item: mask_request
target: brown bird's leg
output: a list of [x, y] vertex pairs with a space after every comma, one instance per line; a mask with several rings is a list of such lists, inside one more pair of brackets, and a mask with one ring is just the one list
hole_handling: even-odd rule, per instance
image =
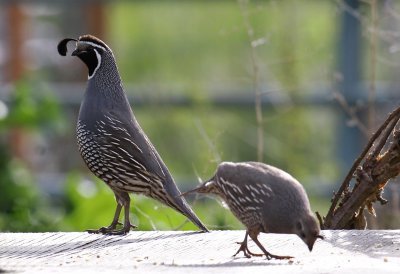
[[248, 231], [246, 231], [245, 237], [243, 241], [242, 242], [238, 242], [236, 243], [241, 245], [240, 246], [237, 252], [233, 255], [234, 257], [241, 251], [243, 251], [245, 257], [250, 258], [252, 256], [262, 256], [265, 254], [256, 254], [251, 252], [248, 248], [247, 243]]
[[[131, 224], [129, 219], [130, 211], [130, 198], [128, 193], [124, 192], [123, 192], [118, 194], [117, 200], [119, 207], [118, 217], [122, 207], [123, 205], [124, 209], [124, 226], [120, 229], [116, 230], [115, 228], [106, 232], [105, 234], [110, 235], [123, 235], [128, 234], [131, 228], [136, 228], [136, 226]], [[116, 219], [115, 220], [115, 216], [112, 225]], [[117, 224], [118, 222], [118, 218], [117, 219]], [[122, 205], [119, 204], [122, 203]]]
[[266, 250], [258, 240], [258, 237], [257, 239], [259, 232], [257, 231], [250, 231], [249, 233], [250, 237], [264, 253], [266, 257], [268, 260], [272, 259], [272, 258], [281, 260], [284, 259], [291, 259], [294, 257], [290, 256], [280, 256], [272, 254], [267, 251]]

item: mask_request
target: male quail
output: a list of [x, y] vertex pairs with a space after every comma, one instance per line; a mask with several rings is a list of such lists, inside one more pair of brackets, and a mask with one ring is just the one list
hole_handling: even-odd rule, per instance
[[247, 244], [247, 239], [248, 235], [257, 245], [261, 249], [268, 259], [290, 259], [290, 256], [279, 256], [269, 253], [257, 239], [259, 232], [270, 233], [277, 233], [296, 234], [303, 240], [311, 251], [317, 238], [323, 238], [320, 234], [320, 229], [311, 211], [309, 202], [306, 192], [300, 183], [289, 174], [275, 167], [257, 162], [244, 162], [240, 163], [222, 162], [218, 167], [215, 175], [209, 180], [203, 183], [198, 187], [181, 195], [185, 195], [192, 192], [207, 193], [215, 194], [221, 197], [236, 217], [245, 225], [247, 229], [244, 240], [241, 244], [239, 249], [234, 256], [242, 250], [246, 257], [257, 256], [261, 256], [264, 254], [255, 254], [249, 251]]
[[[113, 220], [109, 226], [94, 230], [87, 230], [91, 233], [111, 234], [115, 235], [128, 233], [132, 226], [129, 219], [130, 198], [128, 193], [135, 193], [142, 194], [155, 199], [183, 214], [203, 231], [208, 231], [182, 197], [170, 173], [154, 147], [139, 125], [132, 111], [123, 88], [121, 80], [112, 50], [101, 40], [91, 35], [83, 35], [76, 39], [67, 38], [60, 41], [57, 48], [60, 55], [65, 56], [67, 52], [67, 44], [71, 41], [76, 42], [76, 49], [72, 52], [72, 56], [76, 56], [85, 63], [88, 69], [88, 83], [80, 109], [77, 125], [77, 135], [79, 150], [84, 161], [91, 171], [108, 185], [115, 194], [117, 205]], [[122, 206], [125, 214], [123, 229], [117, 229], [118, 222]]]

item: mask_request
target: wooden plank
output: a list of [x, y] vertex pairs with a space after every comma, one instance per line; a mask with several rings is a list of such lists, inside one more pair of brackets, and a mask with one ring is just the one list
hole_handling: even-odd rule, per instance
[[[323, 231], [326, 240], [318, 240], [311, 254], [300, 239], [294, 235], [262, 234], [259, 238], [269, 252], [281, 255], [291, 255], [296, 257], [289, 261], [268, 260], [258, 257], [248, 259], [240, 255], [235, 258], [231, 257], [239, 247], [235, 242], [243, 240], [244, 231], [214, 231], [208, 233], [168, 231], [132, 232], [125, 236], [104, 236], [78, 232], [70, 233], [0, 233], [0, 270], [4, 271], [38, 273], [102, 273], [106, 272], [125, 273], [129, 271], [175, 273], [244, 273], [248, 272], [257, 273], [332, 273], [349, 273], [355, 271], [363, 271], [363, 273], [400, 273], [400, 230], [370, 231]], [[250, 249], [254, 252], [259, 252], [254, 243], [250, 241]]]

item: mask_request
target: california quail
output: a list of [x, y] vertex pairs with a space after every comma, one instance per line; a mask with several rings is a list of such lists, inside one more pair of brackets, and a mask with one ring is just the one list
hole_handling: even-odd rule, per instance
[[300, 183], [289, 174], [275, 167], [257, 162], [244, 162], [240, 163], [222, 162], [218, 167], [215, 175], [209, 180], [203, 183], [198, 187], [181, 195], [185, 195], [192, 192], [207, 193], [215, 194], [221, 197], [233, 213], [247, 228], [244, 241], [240, 243], [240, 247], [234, 256], [242, 250], [246, 257], [257, 256], [261, 256], [264, 254], [255, 254], [249, 251], [247, 244], [247, 239], [248, 235], [257, 245], [268, 259], [290, 259], [290, 256], [279, 256], [269, 253], [257, 239], [259, 232], [270, 233], [277, 233], [296, 234], [303, 240], [311, 251], [317, 238], [323, 238], [320, 234], [320, 229], [311, 211], [309, 202], [306, 192]]
[[[91, 35], [82, 35], [78, 40], [69, 38], [63, 39], [58, 45], [58, 51], [60, 55], [65, 56], [67, 52], [67, 44], [71, 41], [76, 42], [76, 49], [72, 52], [72, 56], [76, 56], [85, 63], [88, 68], [88, 83], [80, 109], [77, 125], [77, 137], [79, 150], [84, 161], [91, 171], [108, 185], [115, 194], [117, 205], [112, 223], [107, 227], [87, 231], [94, 233], [111, 234], [115, 235], [128, 233], [132, 226], [129, 219], [130, 198], [128, 193], [135, 193], [142, 194], [157, 200], [183, 214], [203, 231], [208, 231], [192, 210], [180, 193], [170, 173], [154, 147], [138, 123], [132, 111], [123, 88], [121, 80], [112, 50], [101, 40]], [[122, 207], [124, 207], [125, 216], [123, 229], [116, 229]]]

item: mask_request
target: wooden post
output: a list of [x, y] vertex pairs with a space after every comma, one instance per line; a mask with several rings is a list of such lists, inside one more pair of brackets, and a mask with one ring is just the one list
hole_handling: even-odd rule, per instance
[[103, 2], [93, 2], [95, 3], [88, 4], [87, 9], [86, 15], [87, 21], [87, 28], [90, 34], [94, 35], [100, 38], [100, 39], [104, 39], [105, 30], [106, 22], [105, 11], [105, 7]]
[[[24, 14], [21, 8], [17, 3], [11, 2], [8, 6], [7, 10], [8, 20], [8, 45], [7, 49], [9, 53], [8, 55], [9, 57], [7, 68], [8, 68], [7, 75], [7, 80], [15, 84], [15, 83], [21, 79], [25, 71], [25, 65], [27, 61], [23, 59], [22, 49], [24, 40], [24, 36], [23, 32], [24, 26], [25, 21]], [[10, 131], [10, 144], [11, 150], [13, 155], [21, 159], [25, 159], [24, 146], [24, 135], [23, 129], [15, 128]]]
[[9, 21], [8, 30], [8, 49], [9, 53], [8, 68], [9, 68], [8, 75], [8, 80], [14, 82], [18, 81], [22, 77], [24, 70], [24, 62], [22, 56], [23, 33], [24, 17], [23, 13], [20, 7], [16, 4], [12, 2], [8, 7], [8, 23]]

